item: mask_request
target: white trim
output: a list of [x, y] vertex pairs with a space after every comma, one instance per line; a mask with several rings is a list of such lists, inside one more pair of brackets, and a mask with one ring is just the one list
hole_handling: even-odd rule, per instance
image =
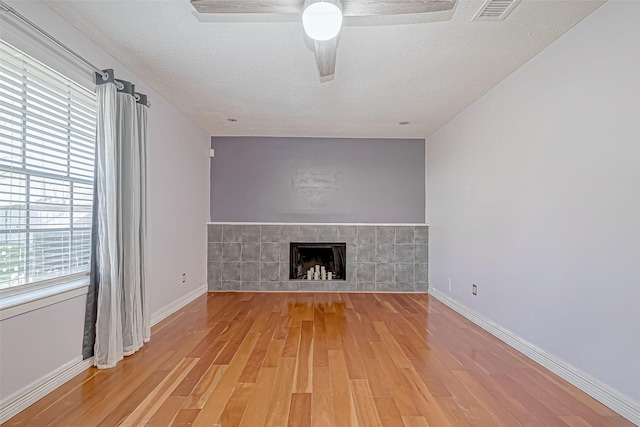
[[35, 310], [76, 297], [87, 294], [89, 282], [89, 278], [87, 277], [82, 279], [69, 282], [14, 295], [0, 298], [0, 320], [4, 320], [27, 312]]
[[430, 288], [428, 292], [439, 301], [504, 342], [570, 383], [611, 409], [634, 423], [640, 425], [640, 403], [612, 388], [599, 380], [580, 370], [553, 355], [548, 353], [536, 346], [497, 324], [486, 317], [469, 308], [434, 288]]
[[319, 226], [317, 225], [326, 226], [324, 225], [333, 226], [428, 226], [428, 223], [306, 223], [284, 222], [207, 222], [207, 225], [280, 225], [289, 226], [302, 225]]
[[85, 370], [93, 366], [93, 357], [83, 360], [78, 357], [27, 386], [0, 402], [0, 424], [6, 421], [23, 410]]
[[153, 313], [150, 320], [151, 326], [155, 325], [180, 309], [184, 307], [196, 299], [200, 296], [207, 293], [207, 286], [203, 286], [198, 288], [197, 288], [182, 297]]

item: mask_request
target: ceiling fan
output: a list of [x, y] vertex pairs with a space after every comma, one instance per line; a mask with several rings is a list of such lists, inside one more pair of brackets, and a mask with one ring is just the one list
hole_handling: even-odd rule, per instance
[[452, 10], [457, 0], [274, 0], [191, 0], [191, 4], [199, 13], [218, 14], [252, 14], [261, 13], [301, 15], [306, 38], [309, 46], [314, 53], [321, 83], [334, 79], [337, 48], [343, 17], [364, 17], [378, 15], [396, 15], [419, 14]]

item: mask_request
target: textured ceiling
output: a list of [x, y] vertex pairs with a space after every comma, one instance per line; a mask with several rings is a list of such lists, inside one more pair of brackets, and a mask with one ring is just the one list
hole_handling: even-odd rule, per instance
[[[470, 21], [483, 2], [460, 0], [453, 12], [439, 12], [431, 16], [375, 17], [347, 21], [339, 42], [335, 80], [320, 84], [313, 54], [305, 45], [301, 23], [289, 16], [249, 15], [222, 16], [198, 15], [187, 0], [153, 1], [46, 1], [50, 7], [111, 54], [211, 135], [312, 136], [424, 138], [436, 130], [597, 8], [604, 1], [574, 0], [523, 0], [502, 23]], [[409, 121], [410, 125], [400, 126], [399, 121]]]

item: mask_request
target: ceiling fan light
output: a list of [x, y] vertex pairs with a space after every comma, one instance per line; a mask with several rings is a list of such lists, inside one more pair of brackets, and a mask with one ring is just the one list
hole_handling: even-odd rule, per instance
[[302, 16], [303, 27], [307, 35], [313, 39], [319, 41], [323, 41], [330, 40], [337, 36], [340, 31], [342, 24], [342, 12], [338, 6], [329, 2], [321, 1], [308, 5], [304, 10]]

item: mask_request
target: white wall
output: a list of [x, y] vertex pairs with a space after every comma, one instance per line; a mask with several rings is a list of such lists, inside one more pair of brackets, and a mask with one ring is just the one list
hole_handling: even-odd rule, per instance
[[[114, 68], [117, 77], [135, 82], [137, 91], [148, 94], [152, 106], [149, 111], [149, 173], [148, 177], [149, 243], [149, 265], [148, 284], [151, 314], [155, 313], [193, 291], [206, 286], [206, 225], [209, 207], [209, 136], [174, 108], [158, 94], [39, 1], [28, 2], [12, 1], [9, 5], [100, 67]], [[81, 355], [84, 296], [5, 320], [0, 325], [0, 370], [2, 377], [0, 388], [0, 401], [4, 401], [14, 393]], [[181, 284], [182, 272], [187, 274], [187, 284]]]
[[[428, 221], [430, 225], [430, 287], [434, 287], [514, 333], [636, 400], [640, 401], [640, 2], [610, 0], [428, 139]], [[471, 295], [472, 283], [478, 284], [478, 296]], [[452, 290], [448, 292], [448, 277], [452, 282]]]

